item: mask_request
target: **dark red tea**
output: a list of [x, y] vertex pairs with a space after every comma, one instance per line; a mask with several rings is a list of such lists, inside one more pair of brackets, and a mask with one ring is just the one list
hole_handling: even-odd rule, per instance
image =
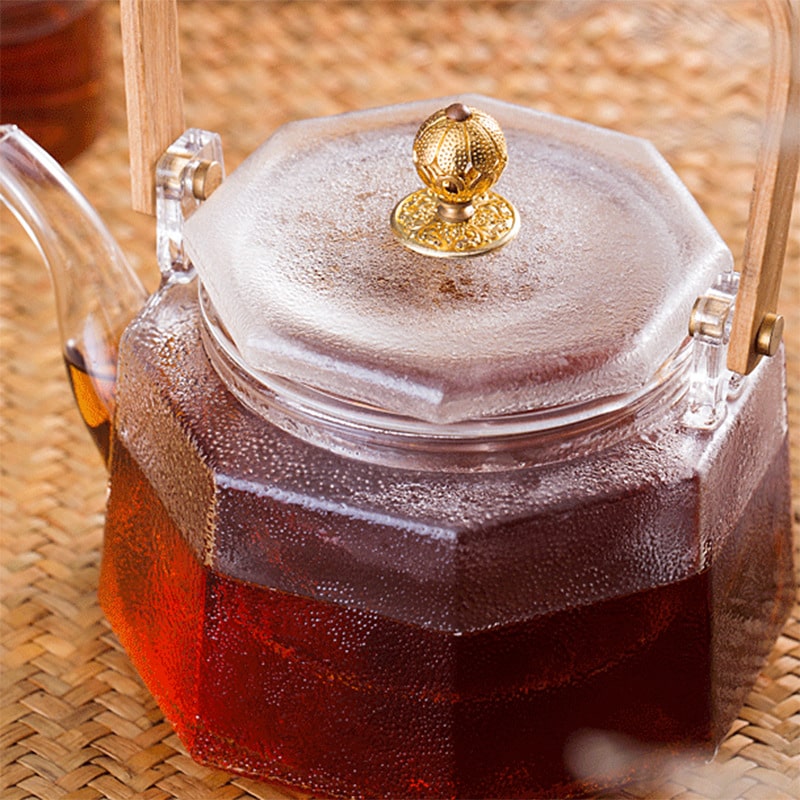
[[[194, 758], [232, 771], [334, 797], [488, 798], [575, 796], [644, 776], [671, 750], [713, 752], [734, 719], [791, 605], [793, 588], [788, 452], [781, 362], [769, 361], [731, 404], [727, 421], [712, 433], [685, 428], [678, 409], [601, 447], [584, 446], [578, 458], [498, 471], [455, 472], [406, 468], [346, 457], [304, 441], [237, 402], [215, 371], [200, 338], [195, 285], [176, 283], [145, 308], [121, 341], [106, 534], [100, 581], [101, 604], [131, 659]], [[587, 768], [583, 745], [596, 737], [629, 741], [638, 759], [620, 774], [603, 761]]]
[[104, 34], [102, 3], [91, 0], [2, 0], [0, 7], [0, 121], [17, 125], [63, 164], [84, 150], [96, 136], [101, 123], [104, 55], [103, 46]]
[[[699, 748], [709, 756], [731, 721], [791, 600], [791, 554], [782, 504], [760, 499], [786, 496], [786, 447], [778, 455], [725, 548], [708, 569], [676, 583], [491, 629], [460, 633], [425, 629], [375, 614], [231, 579], [200, 562], [183, 539], [158, 496], [121, 442], [115, 443], [114, 478], [123, 491], [112, 492], [101, 581], [102, 606], [143, 677], [194, 756], [217, 766], [327, 794], [351, 797], [502, 797], [571, 796], [635, 776], [595, 774], [589, 783], [571, 773], [570, 749], [588, 731], [627, 736], [644, 745]], [[647, 775], [647, 757], [639, 765], [639, 775]]]

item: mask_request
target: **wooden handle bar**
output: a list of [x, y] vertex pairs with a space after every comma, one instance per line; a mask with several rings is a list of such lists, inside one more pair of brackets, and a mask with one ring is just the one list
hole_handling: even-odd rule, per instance
[[183, 98], [181, 78], [176, 0], [120, 0], [122, 37], [130, 155], [132, 204], [134, 209], [151, 215], [155, 215], [155, 167], [160, 156], [184, 130]]
[[781, 336], [782, 320], [776, 314], [778, 299], [800, 157], [800, 16], [797, 0], [767, 0], [771, 23], [772, 53], [773, 63], [768, 96], [766, 125], [756, 170], [753, 195], [745, 242], [740, 286], [737, 298], [728, 354], [728, 368], [744, 375], [750, 373], [762, 356], [774, 354]]

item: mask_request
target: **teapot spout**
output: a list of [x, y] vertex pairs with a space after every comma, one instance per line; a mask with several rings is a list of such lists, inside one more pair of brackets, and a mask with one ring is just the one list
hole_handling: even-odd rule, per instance
[[80, 413], [107, 464], [111, 423], [115, 409], [117, 348], [121, 333], [146, 300], [146, 292], [98, 215], [57, 162], [14, 125], [0, 126], [0, 199], [12, 212], [35, 243], [49, 271], [55, 293], [57, 312], [67, 370]]

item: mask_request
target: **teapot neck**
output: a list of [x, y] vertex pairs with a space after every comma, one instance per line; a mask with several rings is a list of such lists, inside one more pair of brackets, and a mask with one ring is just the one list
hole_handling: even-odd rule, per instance
[[228, 389], [245, 406], [282, 429], [310, 443], [351, 458], [389, 466], [419, 470], [442, 470], [464, 472], [499, 471], [568, 460], [608, 447], [664, 421], [673, 409], [678, 420], [687, 391], [692, 349], [692, 340], [685, 340], [674, 355], [644, 388], [634, 394], [609, 398], [604, 401], [442, 424], [406, 417], [332, 395], [282, 377], [257, 372], [248, 367], [222, 325], [206, 292], [199, 284], [199, 303], [202, 317], [201, 336], [207, 357]]

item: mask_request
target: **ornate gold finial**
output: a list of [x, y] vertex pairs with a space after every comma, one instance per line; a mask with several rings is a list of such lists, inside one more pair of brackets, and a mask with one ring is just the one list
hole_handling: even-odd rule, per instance
[[403, 199], [393, 210], [391, 220], [393, 231], [404, 245], [423, 254], [444, 257], [485, 253], [510, 241], [517, 234], [519, 219], [516, 210], [508, 200], [489, 190], [499, 178], [508, 161], [505, 138], [496, 120], [486, 113], [459, 103], [454, 103], [444, 109], [439, 110], [422, 123], [414, 140], [413, 159], [417, 171], [426, 186]]

